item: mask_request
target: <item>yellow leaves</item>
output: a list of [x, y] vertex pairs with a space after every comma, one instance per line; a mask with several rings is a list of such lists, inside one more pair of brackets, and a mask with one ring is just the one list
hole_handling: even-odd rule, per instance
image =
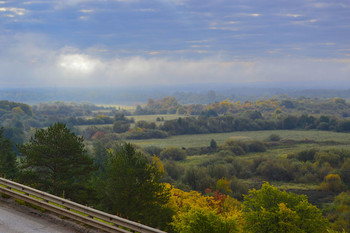
[[329, 174], [324, 178], [324, 182], [321, 183], [319, 189], [325, 191], [337, 192], [341, 192], [343, 189], [343, 185], [342, 185], [340, 176], [337, 174]]
[[325, 179], [326, 182], [340, 182], [341, 179], [339, 175], [337, 174], [330, 174], [326, 176]]
[[[236, 228], [237, 222], [240, 222], [241, 210], [241, 204], [235, 199], [223, 194], [217, 193], [213, 196], [204, 196], [198, 192], [194, 191], [186, 192], [175, 188], [168, 184], [167, 183], [167, 188], [171, 188], [170, 192], [171, 194], [167, 207], [171, 208], [176, 213], [174, 216], [172, 225], [180, 232], [194, 232], [191, 227], [192, 231], [185, 227], [185, 225], [190, 225], [195, 228], [199, 223], [197, 222], [207, 218], [206, 222], [211, 222], [211, 227], [216, 224], [221, 227], [227, 225], [227, 229], [231, 229], [226, 232], [233, 232], [231, 230]], [[198, 228], [195, 232], [201, 232]]]
[[186, 192], [172, 187], [171, 192], [171, 196], [169, 202], [169, 207], [176, 211], [181, 211], [188, 210], [192, 208], [205, 208], [209, 206], [210, 198], [208, 197], [203, 196], [198, 192], [194, 191]]
[[154, 155], [152, 159], [152, 162], [154, 165], [162, 175], [163, 173], [164, 175], [165, 171], [164, 166], [163, 165], [160, 159], [160, 158], [155, 155]]

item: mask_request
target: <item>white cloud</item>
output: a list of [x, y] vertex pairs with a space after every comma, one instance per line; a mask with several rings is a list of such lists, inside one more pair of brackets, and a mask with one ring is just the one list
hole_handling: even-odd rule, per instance
[[81, 10], [80, 11], [80, 12], [85, 13], [92, 13], [95, 11], [92, 9], [83, 9]]
[[13, 13], [8, 15], [12, 15], [8, 17], [10, 17], [16, 15], [21, 16], [25, 14], [27, 10], [23, 8], [7, 7], [2, 7], [1, 9], [0, 7], [0, 12], [4, 12], [11, 13]]
[[94, 72], [97, 68], [102, 66], [102, 63], [97, 59], [95, 59], [87, 55], [83, 54], [63, 54], [58, 57], [57, 62], [57, 66], [63, 69], [64, 71], [79, 75], [82, 74], [90, 74]]
[[[103, 46], [96, 46], [83, 50], [73, 47], [53, 48], [51, 42], [39, 35], [18, 35], [15, 37], [6, 39], [7, 43], [0, 52], [0, 68], [2, 76], [0, 80], [0, 86], [30, 86], [34, 87], [43, 86], [74, 86], [78, 87], [95, 86], [139, 85], [154, 84], [175, 84], [208, 83], [280, 82], [293, 80], [293, 82], [320, 82], [329, 80], [338, 81], [348, 81], [350, 70], [350, 59], [319, 59], [297, 58], [277, 58], [235, 59], [203, 52], [200, 58], [185, 59], [181, 56], [175, 56], [165, 51], [142, 51], [149, 54], [142, 56], [123, 56], [113, 55]], [[188, 50], [174, 52], [177, 53], [188, 52]], [[197, 40], [193, 45], [201, 45]], [[271, 52], [278, 52], [277, 49]], [[103, 55], [108, 52], [108, 56]]]
[[297, 18], [303, 16], [299, 14], [283, 14], [285, 15], [281, 15], [283, 16]]
[[306, 25], [304, 26], [309, 25], [315, 23], [319, 21], [318, 19], [312, 19], [308, 20], [305, 20], [293, 21], [290, 23], [300, 25]]
[[87, 20], [91, 17], [85, 16], [81, 16], [80, 15], [79, 20]]

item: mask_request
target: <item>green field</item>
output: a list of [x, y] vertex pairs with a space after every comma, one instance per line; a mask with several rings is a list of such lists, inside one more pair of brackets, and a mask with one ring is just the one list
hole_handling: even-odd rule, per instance
[[151, 146], [156, 146], [164, 148], [169, 146], [182, 147], [188, 148], [189, 147], [200, 147], [209, 146], [211, 139], [214, 139], [218, 144], [222, 144], [229, 139], [249, 141], [250, 140], [260, 140], [262, 141], [267, 139], [269, 135], [276, 134], [280, 136], [282, 140], [310, 140], [320, 142], [331, 141], [335, 141], [344, 144], [348, 143], [350, 145], [350, 133], [340, 133], [328, 131], [320, 131], [284, 130], [275, 130], [273, 131], [246, 131], [227, 133], [205, 134], [187, 135], [173, 136], [163, 139], [130, 140], [127, 141], [142, 147]]

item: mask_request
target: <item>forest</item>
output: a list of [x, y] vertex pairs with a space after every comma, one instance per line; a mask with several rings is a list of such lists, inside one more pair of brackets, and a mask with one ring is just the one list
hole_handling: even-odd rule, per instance
[[272, 98], [244, 102], [226, 99], [206, 104], [180, 104], [174, 96], [148, 100], [147, 104], [132, 106], [118, 106], [56, 101], [32, 105], [8, 101], [0, 101], [0, 122], [2, 127], [0, 131], [0, 172], [2, 176], [59, 196], [169, 232], [350, 232], [350, 104], [346, 99], [334, 98], [294, 97], [280, 95]]

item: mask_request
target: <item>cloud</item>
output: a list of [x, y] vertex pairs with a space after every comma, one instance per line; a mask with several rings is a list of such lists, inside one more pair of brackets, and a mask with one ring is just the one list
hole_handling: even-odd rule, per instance
[[80, 15], [79, 20], [87, 20], [91, 17], [85, 16], [81, 16]]
[[303, 16], [300, 14], [292, 14], [288, 13], [290, 14], [278, 14], [278, 15], [287, 17], [298, 18]]
[[0, 10], [0, 12], [11, 13], [6, 16], [13, 17], [16, 15], [20, 16], [24, 15], [27, 11], [27, 10], [23, 8], [7, 7], [1, 7]]
[[59, 67], [68, 72], [70, 72], [78, 74], [89, 74], [93, 73], [96, 69], [97, 67], [102, 65], [100, 61], [96, 59], [94, 59], [86, 55], [82, 54], [63, 54], [58, 57], [57, 64]]
[[[218, 55], [207, 55], [200, 58], [185, 59], [181, 57], [171, 57], [155, 51], [148, 52], [156, 56], [103, 56], [106, 50], [102, 45], [83, 50], [74, 47], [52, 48], [49, 42], [43, 37], [36, 35], [18, 35], [6, 48], [0, 52], [0, 68], [2, 72], [1, 86], [20, 86], [24, 87], [63, 86], [88, 87], [130, 85], [176, 84], [211, 83], [229, 83], [280, 82], [293, 80], [295, 82], [320, 82], [329, 80], [331, 77], [333, 81], [347, 81], [350, 70], [350, 59], [336, 59], [280, 58], [272, 59], [266, 58], [244, 59], [235, 59]], [[278, 52], [277, 49], [271, 52]]]
[[81, 10], [80, 11], [80, 12], [85, 13], [92, 13], [95, 11], [92, 9], [83, 9]]
[[222, 22], [211, 22], [209, 26], [209, 29], [214, 30], [221, 30], [232, 31], [236, 31], [239, 29], [236, 27], [231, 26], [239, 23], [241, 22], [237, 21], [224, 21]]
[[305, 20], [293, 21], [291, 22], [292, 24], [301, 25], [307, 26], [317, 22], [320, 20], [317, 19], [308, 19], [310, 20]]
[[[82, 3], [92, 1], [90, 0], [61, 0], [59, 1], [54, 1], [55, 6], [54, 4], [55, 9], [60, 10], [64, 9], [64, 8], [76, 6]], [[96, 0], [98, 1], [100, 0]]]
[[256, 13], [240, 13], [237, 15], [244, 16], [257, 17], [262, 16], [262, 14]]

